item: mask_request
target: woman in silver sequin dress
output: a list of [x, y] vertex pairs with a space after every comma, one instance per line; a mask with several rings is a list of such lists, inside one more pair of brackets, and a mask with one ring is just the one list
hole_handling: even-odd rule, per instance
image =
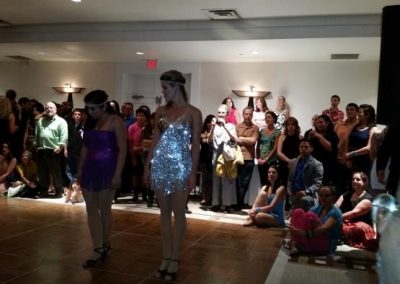
[[[191, 105], [187, 101], [187, 96], [184, 86], [186, 80], [180, 72], [172, 70], [162, 74], [160, 79], [162, 91], [167, 105], [159, 107], [156, 113], [156, 125], [152, 145], [145, 168], [144, 178], [146, 183], [151, 183], [151, 187], [155, 192], [160, 208], [160, 223], [163, 253], [163, 259], [155, 277], [170, 280], [176, 279], [179, 264], [180, 250], [186, 227], [185, 207], [189, 192], [196, 186], [196, 175], [199, 161], [200, 137], [202, 126], [202, 116], [200, 110]], [[174, 223], [171, 218], [173, 211], [174, 215]]]

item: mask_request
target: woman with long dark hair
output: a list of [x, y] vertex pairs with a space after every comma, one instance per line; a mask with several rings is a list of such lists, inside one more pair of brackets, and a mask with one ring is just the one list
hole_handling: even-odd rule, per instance
[[233, 99], [230, 97], [226, 97], [222, 102], [222, 104], [224, 104], [228, 106], [228, 112], [226, 117], [226, 121], [227, 123], [231, 123], [235, 125], [241, 123], [242, 121], [241, 115], [240, 113], [235, 106]]
[[277, 142], [281, 134], [280, 130], [275, 127], [275, 124], [277, 120], [277, 115], [271, 111], [267, 111], [264, 118], [266, 125], [265, 129], [260, 129], [259, 135], [259, 139], [257, 145], [257, 159], [261, 185], [265, 185], [267, 181], [267, 177], [266, 173], [268, 168], [271, 164], [276, 164], [278, 160], [277, 151]]
[[201, 172], [201, 191], [202, 199], [199, 205], [211, 205], [212, 189], [212, 165], [213, 147], [211, 143], [209, 142], [209, 138], [211, 134], [211, 130], [216, 119], [215, 116], [210, 114], [205, 119], [203, 123], [202, 131], [201, 136], [201, 143], [200, 156], [199, 169]]
[[257, 97], [255, 100], [255, 109], [253, 113], [253, 116], [252, 121], [255, 125], [259, 127], [260, 130], [266, 128], [267, 126], [265, 121], [265, 117], [266, 111], [269, 111], [265, 98], [261, 97]]
[[372, 166], [372, 161], [370, 157], [372, 135], [378, 130], [375, 126], [375, 109], [371, 105], [365, 104], [359, 105], [358, 118], [359, 123], [355, 126], [350, 134], [348, 144], [349, 151], [346, 155], [347, 161], [347, 166], [353, 171], [357, 171], [364, 172], [368, 176], [370, 181], [370, 174]]
[[312, 155], [323, 164], [324, 169], [323, 184], [328, 185], [336, 185], [336, 180], [335, 176], [337, 169], [337, 156], [338, 142], [339, 142], [337, 134], [334, 131], [334, 127], [332, 122], [328, 115], [324, 114], [318, 116], [316, 120], [316, 130], [312, 129], [306, 133], [305, 138], [310, 140], [313, 146], [313, 150]]
[[298, 121], [295, 117], [288, 117], [284, 124], [284, 130], [282, 134], [278, 137], [277, 146], [277, 151], [283, 184], [286, 186], [289, 172], [288, 163], [290, 160], [296, 158], [299, 154], [299, 147], [301, 138], [300, 134], [301, 130]]
[[286, 189], [282, 183], [277, 165], [271, 165], [268, 169], [267, 175], [268, 179], [267, 185], [263, 186], [260, 191], [253, 205], [248, 214], [248, 218], [246, 222], [242, 226], [249, 226], [256, 225], [262, 227], [268, 227], [272, 226], [276, 227], [285, 225], [284, 218], [284, 211], [286, 195]]
[[87, 94], [84, 99], [85, 105], [92, 123], [85, 124], [85, 130], [83, 138], [83, 142], [78, 170], [77, 179], [82, 188], [82, 192], [86, 203], [86, 207], [89, 230], [91, 235], [93, 247], [93, 255], [83, 264], [84, 268], [89, 268], [104, 260], [107, 256], [111, 248], [110, 241], [110, 237], [112, 225], [112, 212], [111, 208], [115, 190], [120, 187], [122, 170], [124, 165], [127, 148], [126, 140], [127, 142], [126, 131], [122, 120], [117, 114], [110, 114], [107, 110], [107, 100], [108, 96], [103, 90], [96, 90]]

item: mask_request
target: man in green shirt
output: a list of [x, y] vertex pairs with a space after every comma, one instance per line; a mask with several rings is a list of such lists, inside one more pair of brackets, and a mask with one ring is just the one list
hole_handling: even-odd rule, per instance
[[57, 109], [55, 103], [51, 102], [48, 102], [45, 107], [45, 113], [43, 117], [39, 119], [38, 123], [35, 130], [35, 144], [37, 151], [37, 159], [40, 197], [48, 197], [48, 192], [50, 181], [50, 174], [52, 177], [56, 193], [54, 197], [58, 198], [62, 197], [63, 190], [62, 183], [62, 164], [61, 166], [63, 149], [66, 147], [68, 139], [68, 129], [67, 122], [62, 118], [57, 115]]

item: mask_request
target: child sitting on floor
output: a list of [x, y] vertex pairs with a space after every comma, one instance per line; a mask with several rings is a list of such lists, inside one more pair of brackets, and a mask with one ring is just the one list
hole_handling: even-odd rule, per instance
[[65, 201], [66, 203], [71, 202], [72, 204], [80, 202], [84, 201], [83, 200], [83, 198], [81, 190], [80, 185], [77, 181], [75, 181], [71, 184], [70, 188], [66, 189], [65, 196]]

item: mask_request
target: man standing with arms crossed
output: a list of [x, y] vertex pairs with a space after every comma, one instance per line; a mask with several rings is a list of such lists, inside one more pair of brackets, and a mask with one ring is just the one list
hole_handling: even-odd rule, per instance
[[253, 108], [249, 107], [245, 107], [243, 111], [243, 122], [236, 125], [237, 138], [236, 143], [240, 146], [243, 155], [244, 163], [243, 165], [238, 165], [238, 176], [236, 181], [237, 203], [238, 210], [244, 209], [244, 200], [246, 193], [248, 190], [252, 175], [254, 165], [255, 151], [255, 145], [258, 140], [259, 136], [259, 128], [253, 124], [252, 120], [253, 114]]

